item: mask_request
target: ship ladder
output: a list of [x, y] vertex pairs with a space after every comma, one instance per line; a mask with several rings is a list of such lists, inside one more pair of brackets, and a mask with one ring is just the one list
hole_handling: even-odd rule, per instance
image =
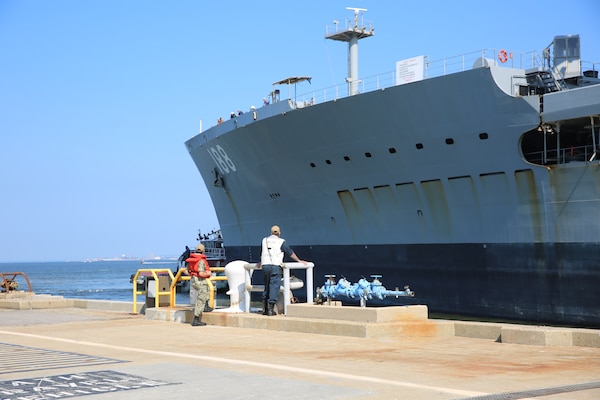
[[546, 93], [550, 93], [559, 91], [560, 89], [556, 79], [555, 78], [552, 74], [552, 73], [546, 71], [539, 74], [542, 81]]

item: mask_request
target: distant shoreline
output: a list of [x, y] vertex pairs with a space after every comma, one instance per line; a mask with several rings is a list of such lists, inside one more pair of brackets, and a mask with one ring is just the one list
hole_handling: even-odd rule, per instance
[[139, 261], [140, 263], [163, 262], [176, 262], [179, 258], [173, 256], [171, 257], [143, 258], [98, 258], [79, 260], [31, 260], [9, 261], [0, 261], [0, 265], [7, 264], [13, 264], [20, 263], [18, 264], [29, 263], [81, 263], [104, 262], [124, 262]]

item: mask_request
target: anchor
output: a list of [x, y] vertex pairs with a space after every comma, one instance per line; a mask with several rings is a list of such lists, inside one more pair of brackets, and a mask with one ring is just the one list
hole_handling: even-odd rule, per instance
[[324, 275], [327, 279], [322, 287], [317, 288], [317, 293], [315, 301], [318, 304], [322, 304], [325, 299], [330, 303], [332, 299], [343, 297], [352, 299], [359, 298], [361, 307], [366, 307], [366, 302], [375, 298], [382, 300], [388, 296], [403, 297], [414, 297], [415, 292], [410, 289], [408, 285], [404, 286], [404, 290], [394, 289], [396, 290], [387, 290], [379, 279], [383, 275], [371, 275], [374, 281], [370, 282], [363, 277], [356, 283], [352, 284], [345, 277], [341, 277], [337, 283], [334, 281], [335, 275]]

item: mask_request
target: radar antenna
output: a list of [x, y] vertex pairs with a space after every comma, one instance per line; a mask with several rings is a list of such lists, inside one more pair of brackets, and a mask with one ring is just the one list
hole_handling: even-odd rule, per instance
[[347, 10], [351, 10], [354, 11], [355, 18], [354, 21], [354, 28], [357, 28], [358, 26], [358, 18], [359, 14], [361, 11], [366, 12], [367, 10], [368, 9], [351, 7], [346, 7]]

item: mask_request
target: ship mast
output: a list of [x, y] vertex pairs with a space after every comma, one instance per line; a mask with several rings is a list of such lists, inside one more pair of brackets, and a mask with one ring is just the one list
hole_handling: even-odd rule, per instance
[[324, 38], [347, 42], [349, 43], [348, 52], [348, 76], [346, 80], [348, 83], [349, 95], [354, 95], [359, 93], [358, 86], [360, 82], [358, 78], [358, 40], [361, 39], [372, 36], [375, 32], [373, 27], [366, 28], [361, 21], [361, 26], [359, 26], [359, 15], [361, 11], [364, 12], [368, 9], [348, 7], [345, 9], [354, 11], [354, 21], [347, 21], [346, 29], [338, 31], [338, 21], [334, 21], [335, 27], [335, 32], [331, 33], [327, 32]]

